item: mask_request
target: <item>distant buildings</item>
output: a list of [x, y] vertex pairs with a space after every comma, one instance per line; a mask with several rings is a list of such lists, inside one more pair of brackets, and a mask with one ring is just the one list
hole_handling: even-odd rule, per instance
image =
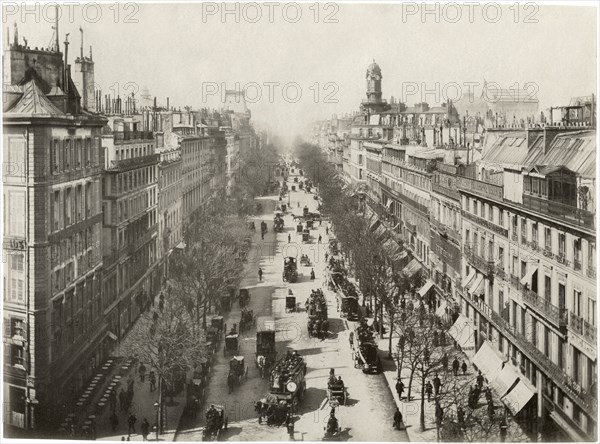
[[361, 113], [353, 117], [348, 140], [340, 139], [337, 118], [315, 125], [314, 137], [339, 171], [341, 145], [343, 177], [355, 197], [368, 204], [366, 213], [375, 214], [387, 231], [386, 251], [406, 277], [421, 273], [424, 285], [417, 291], [441, 318], [466, 330], [454, 340], [487, 377], [513, 417], [534, 440], [597, 440], [596, 203], [596, 109], [594, 96], [574, 98], [569, 105], [550, 108], [550, 116], [538, 115], [538, 103], [519, 92], [515, 98], [509, 95], [510, 90], [497, 92], [492, 105], [486, 100], [475, 99], [471, 109], [460, 103], [431, 108], [425, 103], [406, 108], [403, 104], [386, 105], [381, 99], [381, 69], [373, 63], [367, 72], [367, 100], [361, 103]]

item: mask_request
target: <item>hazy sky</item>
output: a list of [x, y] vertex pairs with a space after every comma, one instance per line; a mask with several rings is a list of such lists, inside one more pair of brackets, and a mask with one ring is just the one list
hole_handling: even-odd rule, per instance
[[[185, 4], [111, 3], [102, 6], [79, 4], [61, 9], [60, 32], [61, 51], [66, 32], [70, 33], [69, 60], [79, 54], [80, 38], [79, 26], [83, 26], [86, 56], [92, 44], [96, 82], [105, 94], [138, 91], [145, 87], [164, 104], [168, 95], [174, 106], [218, 107], [222, 89], [246, 88], [255, 125], [269, 127], [283, 136], [292, 136], [313, 120], [356, 110], [365, 93], [365, 70], [374, 58], [383, 70], [383, 96], [401, 98], [410, 105], [423, 100], [434, 104], [467, 92], [469, 81], [476, 95], [480, 95], [483, 79], [505, 88], [518, 86], [538, 96], [542, 108], [568, 102], [569, 97], [596, 93], [597, 11], [594, 7], [505, 5], [500, 9], [482, 4], [470, 8], [430, 4], [426, 15], [422, 2], [407, 4], [316, 4], [312, 3], [228, 4], [229, 13], [225, 16], [223, 3]], [[8, 27], [13, 40], [13, 22], [18, 22], [20, 41], [25, 36], [30, 47], [49, 45], [55, 9], [41, 5], [28, 7], [28, 13], [9, 4], [4, 10], [2, 38]]]

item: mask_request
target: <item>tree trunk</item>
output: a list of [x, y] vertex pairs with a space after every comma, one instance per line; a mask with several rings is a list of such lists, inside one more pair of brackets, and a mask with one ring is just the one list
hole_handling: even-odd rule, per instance
[[411, 365], [411, 371], [409, 381], [407, 396], [407, 401], [410, 401], [411, 397], [411, 392], [413, 379], [416, 366], [417, 365]]
[[392, 359], [392, 338], [393, 334], [394, 318], [394, 312], [393, 310], [389, 312], [390, 325], [389, 326], [389, 334], [388, 351], [388, 355], [389, 359]]
[[158, 400], [157, 417], [158, 415], [157, 422], [157, 441], [158, 439], [158, 433], [164, 433], [163, 422], [163, 406], [162, 395], [163, 379], [162, 375], [159, 375], [158, 382]]
[[383, 339], [383, 332], [384, 328], [383, 321], [383, 312], [384, 308], [383, 304], [380, 303], [379, 312], [379, 329], [380, 339]]
[[423, 370], [421, 373], [421, 400], [420, 421], [421, 431], [425, 432], [425, 377], [425, 373]]

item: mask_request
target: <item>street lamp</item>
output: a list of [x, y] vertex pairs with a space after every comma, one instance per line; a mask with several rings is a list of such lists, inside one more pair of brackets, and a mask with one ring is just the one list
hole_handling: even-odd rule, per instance
[[154, 407], [156, 408], [157, 415], [156, 413], [156, 440], [158, 443], [159, 439], [159, 422], [160, 408], [159, 410], [160, 405], [158, 401], [155, 401], [154, 403]]

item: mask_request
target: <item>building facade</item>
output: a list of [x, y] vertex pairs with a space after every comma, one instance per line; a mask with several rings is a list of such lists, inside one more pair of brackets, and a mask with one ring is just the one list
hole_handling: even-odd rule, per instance
[[24, 429], [41, 428], [52, 423], [54, 408], [79, 389], [103, 359], [107, 351], [101, 347], [105, 331], [101, 306], [102, 257], [101, 252], [102, 218], [100, 199], [102, 166], [101, 131], [107, 120], [82, 111], [79, 94], [70, 75], [70, 66], [59, 50], [57, 40], [51, 50], [32, 49], [19, 44], [15, 26], [15, 40], [4, 53], [4, 159], [5, 165], [3, 193], [5, 205], [4, 238], [3, 247], [5, 251], [3, 316], [4, 330], [4, 425]]

